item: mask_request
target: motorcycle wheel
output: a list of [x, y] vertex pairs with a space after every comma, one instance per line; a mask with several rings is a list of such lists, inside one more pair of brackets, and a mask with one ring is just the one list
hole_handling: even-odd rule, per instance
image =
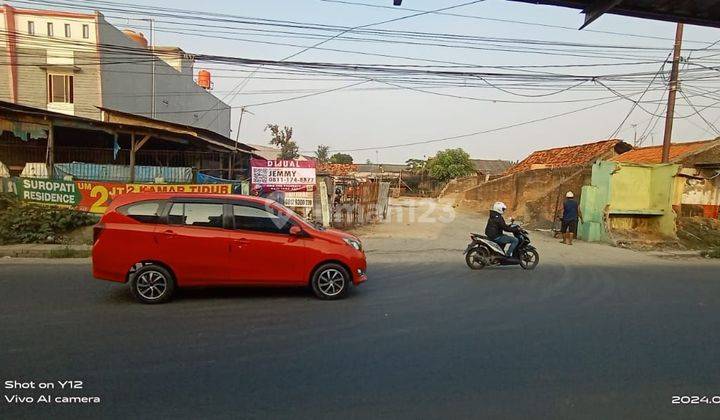
[[483, 269], [486, 265], [484, 261], [486, 261], [487, 254], [487, 250], [480, 248], [472, 248], [466, 255], [466, 263], [470, 269], [474, 270], [478, 270]]
[[537, 251], [533, 249], [529, 250], [523, 250], [520, 260], [520, 265], [523, 269], [530, 270], [535, 269], [539, 262], [539, 255]]

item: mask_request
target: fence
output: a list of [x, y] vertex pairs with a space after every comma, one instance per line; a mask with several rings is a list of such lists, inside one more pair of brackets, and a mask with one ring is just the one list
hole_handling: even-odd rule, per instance
[[336, 194], [334, 198], [331, 218], [333, 227], [344, 228], [375, 222], [384, 217], [385, 211], [387, 204], [390, 182], [374, 182], [368, 181], [364, 182], [352, 181], [340, 186], [342, 194], [338, 195]]

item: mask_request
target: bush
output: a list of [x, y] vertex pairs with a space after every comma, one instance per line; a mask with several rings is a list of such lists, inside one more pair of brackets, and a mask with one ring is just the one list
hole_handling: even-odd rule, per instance
[[8, 193], [0, 193], [0, 211], [3, 211], [9, 207], [13, 206], [18, 204], [18, 200], [16, 195]]
[[96, 223], [96, 216], [74, 210], [51, 206], [23, 203], [15, 199], [8, 199], [3, 194], [0, 198], [0, 244], [27, 243], [58, 243], [60, 235], [77, 228], [90, 225]]
[[703, 256], [709, 258], [720, 258], [720, 247], [717, 247], [703, 252]]

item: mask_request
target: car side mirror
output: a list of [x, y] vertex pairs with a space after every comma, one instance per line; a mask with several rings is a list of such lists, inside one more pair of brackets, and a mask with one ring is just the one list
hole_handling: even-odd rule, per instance
[[301, 236], [303, 232], [301, 228], [299, 226], [293, 225], [295, 226], [290, 227], [289, 234], [293, 236]]

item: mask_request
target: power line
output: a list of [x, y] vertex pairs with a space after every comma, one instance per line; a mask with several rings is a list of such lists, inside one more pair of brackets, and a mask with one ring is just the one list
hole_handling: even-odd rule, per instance
[[[572, 27], [517, 20], [498, 18], [492, 18], [480, 16], [440, 12], [434, 14], [456, 17], [507, 23], [558, 29], [569, 30], [578, 33], [577, 27]], [[668, 41], [673, 41], [673, 38], [659, 37], [647, 35], [588, 29], [587, 28], [582, 31], [588, 32], [622, 36]], [[325, 2], [376, 8], [389, 9], [395, 11], [401, 10], [396, 7], [343, 0], [319, 0]], [[703, 41], [685, 41], [691, 43], [711, 44], [709, 42]], [[420, 9], [414, 9], [403, 6], [402, 9], [412, 11], [423, 11]]]
[[[370, 147], [346, 149], [332, 149], [332, 151], [339, 152], [351, 152], [397, 148], [426, 144], [441, 142], [471, 137], [483, 134], [487, 134], [505, 130], [512, 128], [549, 120], [595, 108], [611, 103], [622, 100], [618, 98], [611, 100], [570, 111], [560, 113], [540, 118], [512, 124], [481, 131], [434, 139], [418, 141], [413, 141], [399, 144], [383, 146]], [[302, 153], [308, 153], [307, 151]]]

